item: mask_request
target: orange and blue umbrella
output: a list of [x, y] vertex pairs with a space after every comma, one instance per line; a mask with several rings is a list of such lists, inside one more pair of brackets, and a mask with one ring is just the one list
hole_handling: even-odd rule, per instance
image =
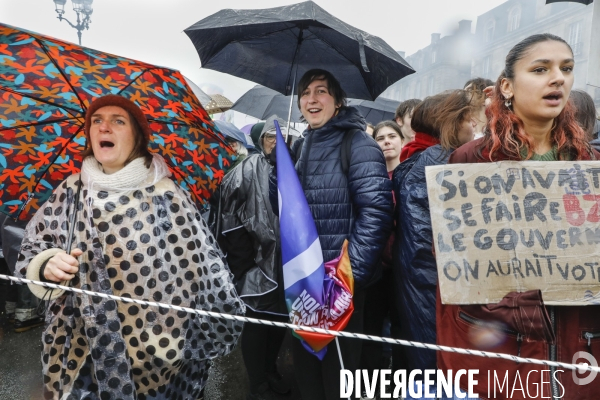
[[163, 156], [178, 183], [191, 193], [199, 207], [204, 207], [232, 162], [233, 152], [207, 114], [179, 71], [153, 65], [87, 48], [0, 23], [0, 211], [14, 218], [29, 219], [49, 197], [59, 182], [80, 171], [81, 159], [80, 152], [84, 149], [86, 140], [83, 130], [86, 109], [95, 98], [110, 94], [121, 95], [136, 103], [146, 115], [153, 133], [149, 150]]

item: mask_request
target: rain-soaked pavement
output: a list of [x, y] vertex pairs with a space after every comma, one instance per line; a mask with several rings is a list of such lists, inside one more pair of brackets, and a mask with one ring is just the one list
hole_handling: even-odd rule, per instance
[[[42, 399], [41, 390], [41, 335], [43, 327], [38, 327], [22, 333], [15, 333], [4, 314], [0, 313], [0, 400], [37, 400]], [[210, 371], [209, 378], [205, 391], [205, 400], [245, 400], [248, 387], [248, 381], [242, 359], [239, 345], [232, 353], [227, 356], [216, 359]], [[278, 397], [282, 400], [301, 400], [293, 379], [292, 361], [290, 344], [292, 339], [288, 333], [281, 350], [278, 361], [278, 367], [280, 372], [293, 388], [291, 394]], [[3, 304], [0, 304], [0, 310], [3, 310]]]
[[42, 399], [41, 392], [41, 351], [42, 347], [41, 338], [42, 326], [22, 333], [15, 333], [3, 314], [0, 314], [0, 400], [37, 400]]

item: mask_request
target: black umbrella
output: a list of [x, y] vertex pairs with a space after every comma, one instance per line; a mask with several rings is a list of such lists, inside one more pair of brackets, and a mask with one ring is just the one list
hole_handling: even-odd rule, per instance
[[575, 2], [587, 5], [591, 4], [594, 1], [592, 0], [546, 0], [546, 4], [561, 2]]
[[396, 109], [400, 102], [394, 100], [380, 97], [374, 101], [355, 99], [348, 99], [348, 105], [351, 106], [356, 107], [366, 120], [368, 122], [374, 125], [385, 120], [393, 120], [394, 118]]
[[230, 109], [252, 116], [261, 120], [265, 120], [274, 115], [284, 116], [288, 115], [290, 102], [293, 102], [292, 107], [291, 122], [300, 122], [302, 116], [297, 106], [297, 96], [293, 96], [293, 101], [291, 96], [286, 96], [276, 91], [261, 85], [256, 85], [237, 100]]
[[223, 72], [259, 83], [286, 95], [291, 95], [294, 90], [296, 76], [301, 76], [309, 69], [322, 68], [332, 72], [340, 82], [349, 97], [373, 100], [388, 87], [405, 76], [414, 72], [408, 63], [382, 39], [355, 28], [334, 17], [311, 1], [291, 5], [261, 10], [222, 10], [198, 22], [184, 31], [192, 41], [200, 57], [202, 67]]

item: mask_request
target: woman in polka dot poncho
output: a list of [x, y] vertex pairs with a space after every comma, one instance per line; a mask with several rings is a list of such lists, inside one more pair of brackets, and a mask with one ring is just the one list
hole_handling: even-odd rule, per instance
[[[244, 312], [221, 252], [189, 195], [169, 178], [170, 173], [163, 159], [147, 151], [150, 129], [142, 111], [133, 103], [120, 96], [110, 95], [95, 100], [87, 111], [85, 126], [87, 146], [81, 172], [64, 181], [28, 224], [16, 273], [31, 279], [49, 281], [102, 293], [238, 315]], [[198, 399], [207, 377], [209, 359], [226, 354], [234, 347], [242, 328], [240, 323], [188, 314], [184, 312], [120, 302], [30, 285], [34, 294], [41, 298], [51, 299], [43, 337], [43, 378], [45, 399]], [[81, 188], [71, 254], [66, 253], [69, 221], [79, 184]]]

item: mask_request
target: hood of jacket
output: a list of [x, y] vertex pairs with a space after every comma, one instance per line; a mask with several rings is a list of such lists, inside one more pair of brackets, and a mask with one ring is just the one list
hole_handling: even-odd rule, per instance
[[274, 121], [277, 120], [280, 128], [282, 131], [283, 136], [284, 134], [284, 139], [287, 139], [287, 133], [283, 133], [287, 131], [287, 123], [281, 118], [276, 115], [273, 115], [267, 119], [265, 123], [262, 124], [262, 129], [258, 141], [260, 145], [259, 147], [262, 153], [265, 157], [269, 157], [269, 154], [266, 154], [262, 144], [263, 139], [267, 132], [275, 130], [275, 126]]

